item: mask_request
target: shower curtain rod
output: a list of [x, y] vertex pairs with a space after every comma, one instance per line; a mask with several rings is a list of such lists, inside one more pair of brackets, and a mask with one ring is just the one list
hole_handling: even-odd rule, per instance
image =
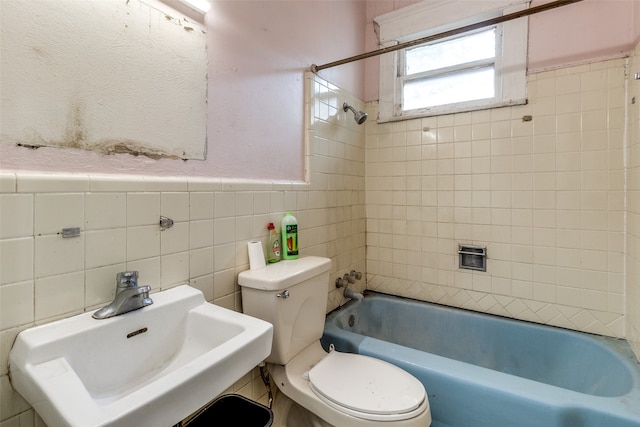
[[369, 52], [357, 55], [340, 60], [320, 65], [312, 64], [309, 69], [314, 73], [321, 70], [376, 56], [421, 44], [433, 41], [485, 27], [501, 23], [556, 8], [579, 2], [583, 0], [556, 0], [541, 5], [489, 19], [432, 35]]

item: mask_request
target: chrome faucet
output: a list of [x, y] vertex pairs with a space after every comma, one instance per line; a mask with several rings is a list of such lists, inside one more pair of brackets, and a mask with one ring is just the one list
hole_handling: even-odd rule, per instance
[[103, 319], [115, 316], [145, 307], [154, 303], [149, 296], [150, 286], [138, 286], [137, 280], [138, 278], [138, 271], [118, 272], [116, 280], [116, 294], [114, 300], [108, 305], [100, 309], [93, 313], [92, 317], [96, 319]]
[[344, 297], [349, 298], [353, 300], [357, 300], [359, 301], [363, 299], [364, 297], [362, 293], [358, 292], [347, 287], [345, 287], [343, 294]]

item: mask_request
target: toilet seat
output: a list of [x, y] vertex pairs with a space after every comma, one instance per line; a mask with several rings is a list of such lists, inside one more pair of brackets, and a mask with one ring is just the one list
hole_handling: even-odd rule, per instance
[[426, 392], [421, 382], [404, 370], [378, 359], [362, 355], [332, 351], [308, 372], [310, 389], [325, 403], [342, 412], [363, 419], [375, 421], [392, 421], [403, 420], [415, 417], [423, 411]]

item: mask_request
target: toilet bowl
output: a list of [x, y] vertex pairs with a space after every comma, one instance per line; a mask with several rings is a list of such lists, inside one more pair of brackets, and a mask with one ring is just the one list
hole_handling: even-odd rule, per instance
[[[320, 343], [324, 324], [331, 260], [319, 257], [307, 257], [296, 260], [282, 261], [257, 270], [251, 270], [240, 273], [238, 281], [242, 288], [243, 312], [270, 322], [274, 327], [272, 352], [267, 360], [273, 381], [280, 391], [294, 402], [283, 406], [295, 409], [297, 421], [282, 424], [290, 427], [319, 426], [352, 427], [376, 426], [395, 427], [428, 427], [432, 422], [427, 394], [422, 383], [405, 371], [384, 361], [367, 356], [333, 351], [325, 352]], [[305, 423], [299, 422], [301, 411], [309, 411], [303, 416]]]
[[[431, 425], [431, 417], [428, 400], [423, 386], [417, 379], [399, 368], [386, 362], [365, 356], [355, 354], [332, 352], [327, 354], [318, 342], [304, 350], [286, 365], [269, 365], [274, 384], [289, 398], [327, 422], [328, 426], [345, 427], [378, 426], [401, 427], [423, 427]], [[358, 367], [358, 372], [351, 371], [352, 367]], [[389, 394], [391, 390], [398, 393], [394, 396]], [[313, 390], [318, 387], [324, 391]], [[369, 372], [369, 368], [377, 369]], [[391, 401], [385, 401], [389, 396]], [[318, 384], [311, 380], [316, 379]]]

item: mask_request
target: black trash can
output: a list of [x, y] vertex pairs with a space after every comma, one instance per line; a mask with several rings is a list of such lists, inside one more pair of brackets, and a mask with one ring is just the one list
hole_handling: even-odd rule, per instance
[[228, 394], [220, 397], [215, 400], [187, 422], [183, 424], [186, 427], [220, 427], [231, 426], [254, 427], [268, 427], [272, 425], [273, 421], [273, 413], [271, 409], [263, 405], [237, 394]]

